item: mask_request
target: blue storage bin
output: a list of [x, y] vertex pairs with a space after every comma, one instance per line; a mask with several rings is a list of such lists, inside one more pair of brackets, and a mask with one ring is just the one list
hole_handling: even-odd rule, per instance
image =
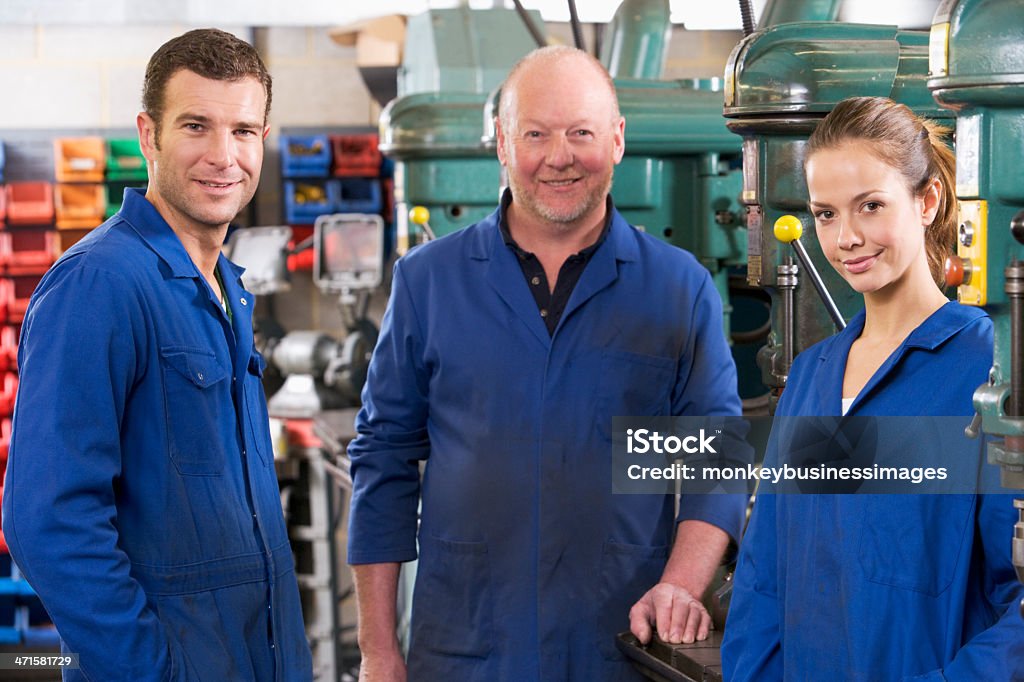
[[4, 182], [3, 181], [4, 168], [5, 164], [4, 146], [2, 141], [0, 141], [0, 183]]
[[338, 211], [344, 213], [380, 213], [382, 209], [382, 199], [380, 183], [377, 179], [357, 179], [345, 178], [341, 183]]
[[284, 185], [286, 222], [290, 224], [312, 224], [321, 215], [338, 212], [341, 192], [340, 181], [332, 179], [323, 181], [286, 181]]
[[331, 158], [331, 144], [327, 135], [294, 136], [288, 135], [280, 137], [280, 150], [282, 166], [282, 175], [286, 178], [325, 178], [330, 176]]

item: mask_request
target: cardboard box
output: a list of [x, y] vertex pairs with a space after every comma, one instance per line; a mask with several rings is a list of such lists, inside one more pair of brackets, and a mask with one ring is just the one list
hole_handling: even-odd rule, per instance
[[398, 67], [401, 63], [406, 27], [406, 18], [402, 15], [388, 15], [332, 29], [328, 32], [331, 38], [336, 43], [343, 46], [355, 46], [357, 65], [361, 67]]

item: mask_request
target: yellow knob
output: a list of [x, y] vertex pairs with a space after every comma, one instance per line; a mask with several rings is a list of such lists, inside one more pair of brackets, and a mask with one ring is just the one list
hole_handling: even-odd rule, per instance
[[777, 219], [774, 225], [774, 236], [780, 241], [784, 243], [789, 243], [801, 237], [803, 228], [800, 219], [792, 215], [784, 215]]
[[423, 225], [429, 222], [430, 214], [429, 210], [423, 206], [415, 206], [410, 210], [409, 217], [410, 221], [418, 225]]

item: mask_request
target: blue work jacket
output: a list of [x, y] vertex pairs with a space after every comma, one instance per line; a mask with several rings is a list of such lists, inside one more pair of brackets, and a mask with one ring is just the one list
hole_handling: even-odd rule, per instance
[[[693, 496], [682, 499], [677, 517], [672, 496], [612, 494], [611, 420], [614, 415], [734, 415], [740, 412], [735, 369], [722, 330], [722, 306], [709, 274], [692, 256], [633, 229], [616, 211], [607, 236], [583, 271], [553, 335], [549, 334], [515, 255], [501, 238], [497, 211], [482, 222], [414, 250], [396, 264], [391, 297], [357, 417], [358, 438], [350, 445], [354, 490], [350, 520], [349, 559], [353, 564], [410, 561], [419, 555], [412, 616], [409, 673], [411, 681], [587, 681], [642, 679], [615, 649], [614, 635], [629, 628], [629, 607], [660, 580], [677, 521], [699, 518], [736, 536], [742, 524], [745, 500], [726, 496]], [[422, 499], [422, 516], [417, 536], [417, 503]], [[417, 464], [426, 459], [422, 488]]]
[[[1008, 682], [1024, 679], [1024, 625], [1016, 605], [1022, 593], [1011, 562], [1010, 547], [1016, 515], [1009, 495], [765, 495], [758, 497], [741, 549], [722, 653], [724, 674], [727, 682], [789, 680]], [[847, 415], [964, 415], [964, 426], [970, 421], [973, 390], [987, 380], [993, 345], [991, 320], [980, 310], [949, 302], [914, 330], [878, 370], [851, 405]], [[777, 415], [840, 415], [843, 379], [848, 352], [864, 326], [863, 311], [840, 333], [808, 349], [795, 360]], [[982, 463], [984, 476], [999, 478], [997, 468]]]
[[81, 670], [65, 672], [65, 680], [120, 681], [166, 680], [255, 681], [311, 679], [311, 656], [304, 632], [292, 556], [281, 507], [261, 380], [263, 360], [253, 347], [252, 296], [241, 287], [241, 269], [221, 257], [219, 264], [233, 325], [168, 224], [138, 190], [127, 191], [121, 211], [64, 254], [39, 283], [26, 314], [19, 350], [20, 379], [3, 502], [3, 527], [12, 556], [42, 600], [60, 634], [64, 651], [78, 653]]

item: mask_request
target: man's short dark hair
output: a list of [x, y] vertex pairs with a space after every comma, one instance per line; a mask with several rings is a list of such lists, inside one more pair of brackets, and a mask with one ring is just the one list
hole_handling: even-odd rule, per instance
[[208, 28], [191, 30], [163, 44], [152, 56], [148, 62], [143, 83], [142, 102], [143, 110], [153, 119], [158, 138], [164, 107], [164, 97], [167, 83], [174, 74], [183, 69], [212, 80], [229, 81], [239, 81], [249, 77], [254, 78], [263, 85], [266, 96], [264, 124], [270, 112], [272, 79], [263, 62], [253, 46], [231, 34], [217, 29]]

